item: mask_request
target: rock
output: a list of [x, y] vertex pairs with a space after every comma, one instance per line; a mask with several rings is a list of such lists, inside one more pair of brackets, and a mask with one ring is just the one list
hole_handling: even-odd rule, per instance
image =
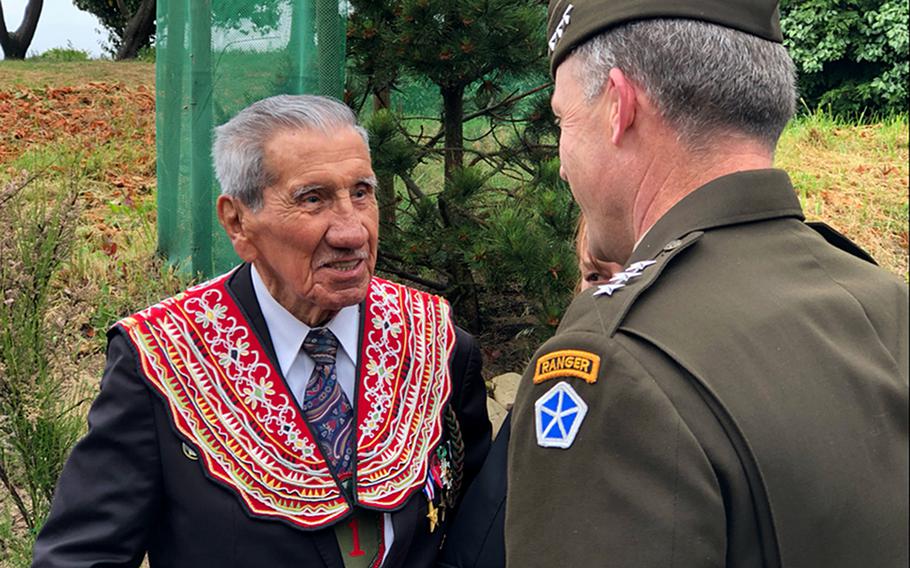
[[494, 399], [507, 410], [511, 409], [514, 402], [519, 384], [521, 380], [521, 374], [514, 373], [506, 373], [495, 377], [491, 380]]
[[507, 410], [500, 404], [492, 398], [488, 397], [487, 400], [487, 409], [490, 421], [493, 427], [492, 434], [494, 439], [507, 415]]

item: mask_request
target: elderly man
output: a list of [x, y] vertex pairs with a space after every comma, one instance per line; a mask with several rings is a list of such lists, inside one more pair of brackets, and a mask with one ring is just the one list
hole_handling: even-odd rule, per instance
[[366, 135], [348, 108], [332, 99], [310, 96], [278, 96], [252, 104], [215, 132], [214, 164], [223, 193], [216, 204], [219, 218], [244, 264], [235, 270], [122, 320], [109, 333], [108, 361], [100, 394], [89, 415], [90, 432], [74, 449], [58, 485], [52, 511], [35, 545], [34, 567], [138, 566], [147, 551], [151, 567], [432, 567], [443, 535], [445, 511], [456, 505], [461, 487], [474, 476], [490, 444], [479, 352], [470, 336], [454, 326], [445, 300], [373, 276], [377, 250], [378, 212]]
[[505, 537], [508, 566], [569, 567], [735, 566], [896, 567], [908, 564], [908, 292], [907, 285], [873, 265], [863, 251], [829, 228], [807, 224], [786, 172], [771, 169], [777, 139], [794, 111], [794, 69], [781, 41], [776, 1], [559, 0], [551, 3], [548, 36], [555, 82], [552, 107], [561, 124], [561, 170], [589, 224], [589, 247], [594, 257], [627, 259], [626, 268], [608, 283], [575, 298], [554, 337], [536, 353], [524, 377], [512, 413]]

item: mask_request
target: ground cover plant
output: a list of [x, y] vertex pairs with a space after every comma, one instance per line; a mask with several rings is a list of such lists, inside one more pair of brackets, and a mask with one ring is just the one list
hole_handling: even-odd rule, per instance
[[[28, 566], [31, 540], [44, 515], [56, 473], [72, 440], [85, 429], [85, 417], [104, 364], [105, 331], [115, 320], [185, 287], [190, 281], [156, 256], [154, 108], [154, 66], [144, 63], [26, 61], [0, 63], [0, 250], [0, 280], [3, 286], [0, 309], [0, 567]], [[824, 220], [860, 243], [888, 270], [908, 280], [908, 123], [906, 114], [858, 125], [820, 113], [805, 113], [786, 130], [777, 155], [777, 164], [790, 171], [809, 218]], [[555, 178], [555, 162], [537, 163], [537, 175], [527, 178], [551, 189], [510, 207], [509, 177], [490, 177], [483, 181], [500, 189], [496, 203], [488, 204], [473, 234], [483, 237], [472, 245], [481, 285], [492, 291], [509, 290], [493, 281], [492, 265], [509, 274], [520, 272], [523, 258], [538, 257], [542, 248], [570, 258], [571, 216], [567, 214], [568, 194]], [[503, 371], [519, 371], [546, 329], [532, 307], [513, 291], [511, 295], [495, 295], [480, 309], [490, 312], [480, 332], [488, 377]], [[411, 170], [415, 182], [429, 194], [443, 191], [443, 155], [431, 156]], [[545, 233], [517, 240], [509, 239], [527, 225], [532, 214], [540, 221], [569, 226], [556, 243]], [[491, 149], [487, 124], [474, 122], [465, 127], [468, 149]], [[440, 124], [424, 112], [424, 118], [409, 121], [410, 135], [438, 131]], [[569, 284], [575, 279], [574, 264], [565, 260], [556, 274], [530, 274]], [[381, 136], [383, 124], [370, 116], [371, 129]], [[470, 187], [477, 179], [461, 178], [458, 187]], [[405, 196], [408, 190], [399, 179], [395, 189]], [[25, 262], [42, 269], [22, 271]], [[30, 367], [10, 368], [10, 360]], [[563, 303], [572, 294], [566, 288]]]

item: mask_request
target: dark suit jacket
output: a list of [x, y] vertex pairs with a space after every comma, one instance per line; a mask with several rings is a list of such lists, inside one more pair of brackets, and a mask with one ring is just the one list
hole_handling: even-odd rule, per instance
[[[219, 568], [244, 567], [343, 568], [343, 560], [332, 528], [307, 532], [277, 521], [251, 518], [236, 495], [207, 478], [200, 462], [188, 457], [162, 401], [137, 372], [137, 358], [127, 340], [116, 327], [109, 334], [108, 358], [100, 393], [89, 414], [89, 432], [75, 447], [60, 478], [49, 517], [35, 544], [33, 568], [65, 567], [70, 568], [138, 566], [147, 551], [152, 568]], [[459, 420], [466, 448], [465, 485], [477, 474], [489, 447], [490, 427], [487, 417], [479, 351], [471, 335], [457, 328], [457, 344], [451, 361], [453, 386], [450, 402]], [[430, 534], [425, 493], [417, 491], [400, 510], [392, 514], [394, 541], [384, 566], [413, 568], [434, 565], [445, 529], [444, 525]], [[274, 362], [275, 358], [269, 334], [254, 294], [248, 266], [244, 266], [232, 276], [227, 284]]]
[[507, 488], [507, 458], [512, 414], [508, 414], [503, 423], [480, 471], [465, 494], [456, 517], [449, 528], [440, 559], [439, 568], [505, 568], [504, 528]]

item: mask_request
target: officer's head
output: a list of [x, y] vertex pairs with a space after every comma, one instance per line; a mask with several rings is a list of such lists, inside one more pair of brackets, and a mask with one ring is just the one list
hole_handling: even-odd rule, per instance
[[591, 251], [595, 257], [625, 259], [631, 251], [649, 192], [656, 181], [647, 179], [656, 162], [704, 160], [707, 168], [732, 145], [771, 155], [782, 131], [795, 109], [795, 67], [782, 44], [776, 0], [706, 0], [683, 2], [664, 0], [553, 0], [549, 6], [548, 33], [552, 72], [557, 79], [552, 104], [561, 126], [560, 149], [562, 171], [590, 224]]

